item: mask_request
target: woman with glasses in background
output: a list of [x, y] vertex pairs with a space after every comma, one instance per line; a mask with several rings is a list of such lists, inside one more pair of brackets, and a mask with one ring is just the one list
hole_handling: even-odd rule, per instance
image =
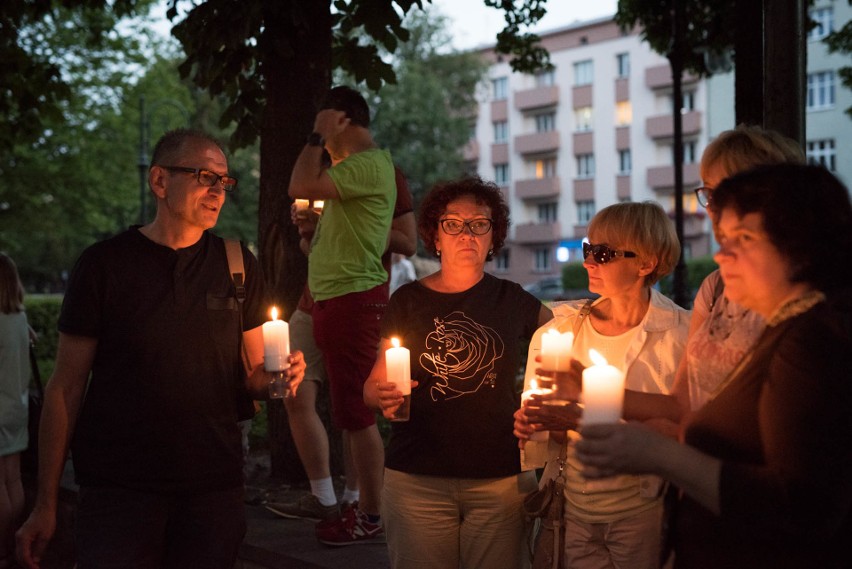
[[382, 512], [393, 569], [514, 568], [527, 566], [526, 524], [521, 504], [526, 494], [537, 488], [534, 472], [521, 473], [513, 430], [513, 413], [518, 405], [517, 380], [523, 348], [538, 326], [552, 318], [551, 311], [517, 284], [485, 273], [486, 262], [502, 249], [509, 225], [509, 212], [499, 187], [475, 176], [435, 186], [424, 198], [417, 216], [419, 233], [426, 249], [440, 259], [440, 269], [426, 278], [401, 286], [391, 298], [382, 323], [382, 339], [376, 364], [364, 387], [365, 403], [392, 419], [403, 401], [402, 391], [386, 373], [385, 353], [394, 337], [410, 351], [411, 391], [409, 420], [394, 423], [386, 454]]
[[[573, 348], [576, 372], [591, 364], [589, 353], [593, 348], [626, 374], [625, 388], [639, 398], [647, 394], [670, 394], [686, 340], [690, 314], [651, 287], [660, 279], [672, 271], [680, 255], [680, 246], [671, 221], [661, 206], [653, 202], [613, 204], [597, 213], [588, 226], [588, 243], [583, 244], [584, 266], [588, 273], [590, 291], [601, 296], [595, 301], [573, 301], [555, 306], [553, 320], [538, 330], [531, 341], [525, 377], [525, 389], [530, 387], [532, 379], [546, 374], [537, 362], [543, 335], [551, 328], [575, 334]], [[565, 566], [574, 569], [621, 567], [640, 569], [658, 567], [661, 547], [663, 507], [663, 480], [655, 476], [622, 476], [596, 481], [585, 480], [574, 455], [572, 442], [577, 438], [575, 408], [546, 405], [544, 399], [533, 396], [516, 413], [515, 431], [523, 446], [537, 444], [528, 440], [534, 431], [551, 430], [548, 476], [558, 455], [567, 453], [565, 476]], [[532, 468], [541, 466], [530, 459], [525, 466]], [[566, 398], [575, 401], [577, 392]], [[525, 460], [533, 453], [525, 452]]]

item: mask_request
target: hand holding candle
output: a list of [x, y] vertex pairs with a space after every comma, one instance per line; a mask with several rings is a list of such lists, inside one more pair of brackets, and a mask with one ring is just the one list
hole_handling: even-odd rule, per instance
[[273, 379], [270, 383], [269, 388], [270, 398], [285, 398], [289, 392], [286, 371], [289, 366], [289, 357], [290, 353], [289, 342], [289, 328], [288, 323], [278, 319], [278, 311], [274, 306], [271, 310], [272, 320], [264, 323], [262, 328], [264, 347], [264, 369], [273, 374]]
[[560, 333], [556, 328], [551, 328], [542, 335], [541, 358], [541, 369], [548, 372], [554, 372], [554, 378], [547, 378], [548, 383], [553, 389], [553, 396], [546, 403], [553, 405], [567, 405], [571, 399], [570, 395], [572, 391], [566, 383], [567, 379], [562, 375], [571, 370], [572, 352], [574, 337], [572, 332]]
[[400, 346], [400, 340], [392, 337], [391, 342], [393, 346], [385, 351], [387, 381], [394, 383], [403, 396], [403, 402], [395, 413], [391, 421], [405, 421], [409, 420], [411, 389], [410, 366], [410, 351], [406, 348]]
[[310, 200], [306, 199], [294, 199], [294, 206], [296, 211], [300, 211], [308, 209], [310, 204]]
[[[530, 387], [522, 393], [521, 399], [522, 407], [533, 395], [542, 396], [548, 395], [552, 393], [552, 390], [538, 387], [537, 381], [533, 378], [530, 382]], [[547, 431], [535, 431], [529, 438], [529, 440], [536, 441], [542, 441], [547, 440], [549, 435]]]
[[582, 389], [584, 408], [581, 425], [616, 423], [621, 419], [624, 394], [625, 374], [617, 368], [608, 364], [605, 358], [592, 348], [589, 352], [589, 357], [594, 364], [583, 371], [583, 389]]

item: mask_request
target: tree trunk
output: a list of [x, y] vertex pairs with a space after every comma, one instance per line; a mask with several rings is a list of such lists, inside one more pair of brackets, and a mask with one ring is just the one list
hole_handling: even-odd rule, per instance
[[[287, 193], [291, 172], [308, 134], [312, 131], [314, 118], [321, 99], [330, 87], [332, 25], [329, 0], [266, 0], [264, 7], [265, 30], [260, 41], [275, 48], [262, 50], [269, 55], [262, 61], [260, 71], [265, 78], [267, 98], [260, 138], [259, 256], [272, 303], [282, 308], [286, 319], [293, 313], [303, 289], [307, 274], [307, 259], [300, 250], [297, 230], [290, 220], [290, 206], [292, 202]], [[293, 442], [283, 405], [271, 401], [268, 410], [272, 476], [291, 483], [305, 480], [305, 475]], [[340, 453], [331, 440], [334, 455]]]

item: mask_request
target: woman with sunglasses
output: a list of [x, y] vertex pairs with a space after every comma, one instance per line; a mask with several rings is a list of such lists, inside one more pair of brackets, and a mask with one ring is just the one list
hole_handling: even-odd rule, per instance
[[525, 495], [536, 488], [534, 472], [521, 472], [515, 439], [512, 433], [513, 413], [518, 405], [516, 378], [523, 348], [538, 326], [552, 318], [550, 310], [516, 283], [485, 274], [485, 263], [502, 248], [509, 227], [509, 212], [499, 187], [473, 176], [435, 186], [424, 198], [416, 219], [423, 246], [441, 260], [438, 272], [399, 288], [391, 298], [381, 326], [382, 340], [377, 361], [364, 387], [365, 403], [392, 419], [404, 400], [398, 385], [387, 375], [385, 356], [393, 337], [410, 350], [411, 389], [409, 420], [392, 423], [392, 434], [386, 453], [382, 511], [392, 568], [515, 568], [527, 566], [526, 525], [521, 505]]
[[593, 481], [625, 473], [654, 473], [666, 477], [685, 493], [675, 518], [675, 567], [821, 568], [849, 568], [852, 564], [849, 537], [852, 533], [852, 359], [852, 207], [847, 189], [825, 169], [816, 166], [776, 165], [746, 172], [724, 180], [714, 193], [720, 249], [715, 256], [725, 283], [725, 297], [761, 315], [767, 323], [764, 333], [719, 387], [717, 395], [697, 412], [685, 431], [685, 445], [631, 424], [595, 425], [584, 428], [576, 449], [586, 477]]
[[[689, 313], [651, 287], [671, 270], [679, 258], [680, 247], [673, 225], [662, 207], [652, 202], [616, 204], [601, 210], [588, 225], [589, 242], [583, 245], [584, 267], [588, 273], [590, 291], [601, 296], [595, 301], [572, 301], [555, 307], [553, 320], [537, 331], [530, 344], [525, 381], [527, 388], [534, 377], [545, 374], [537, 362], [543, 334], [551, 328], [575, 334], [573, 350], [576, 371], [591, 364], [589, 352], [593, 348], [626, 374], [626, 388], [638, 394], [669, 394], [686, 341]], [[656, 568], [660, 563], [663, 481], [655, 476], [620, 476], [606, 480], [590, 481], [583, 478], [571, 444], [578, 437], [572, 408], [546, 405], [542, 399], [533, 396], [516, 414], [515, 432], [523, 447], [535, 444], [527, 440], [535, 430], [551, 430], [551, 444], [547, 456], [553, 466], [555, 457], [566, 453], [565, 566], [575, 569], [607, 567]], [[529, 468], [542, 466], [530, 457], [535, 453], [525, 448], [524, 458]]]

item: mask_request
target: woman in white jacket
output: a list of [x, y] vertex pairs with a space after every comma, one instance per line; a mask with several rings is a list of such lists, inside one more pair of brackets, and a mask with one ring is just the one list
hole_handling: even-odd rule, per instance
[[[669, 394], [686, 341], [690, 314], [652, 288], [659, 278], [671, 272], [680, 255], [680, 247], [670, 219], [657, 203], [618, 203], [600, 211], [589, 224], [589, 243], [584, 243], [584, 266], [589, 276], [589, 290], [601, 296], [595, 301], [575, 301], [555, 306], [553, 321], [540, 328], [531, 341], [525, 379], [525, 390], [540, 371], [536, 360], [541, 346], [541, 335], [551, 328], [575, 333], [574, 347], [575, 371], [591, 364], [588, 351], [593, 348], [626, 373], [626, 386], [633, 404], [641, 405], [642, 394]], [[659, 566], [663, 507], [661, 479], [653, 476], [622, 476], [594, 481], [583, 478], [570, 441], [577, 440], [575, 415], [571, 408], [542, 406], [539, 398], [527, 399], [516, 415], [515, 432], [524, 447], [523, 460], [527, 468], [541, 467], [541, 459], [554, 459], [567, 446], [565, 529], [565, 562], [572, 569], [627, 567], [632, 569], [655, 568]], [[528, 437], [537, 430], [550, 430], [550, 444], [530, 442]], [[653, 416], [659, 416], [656, 401]]]

